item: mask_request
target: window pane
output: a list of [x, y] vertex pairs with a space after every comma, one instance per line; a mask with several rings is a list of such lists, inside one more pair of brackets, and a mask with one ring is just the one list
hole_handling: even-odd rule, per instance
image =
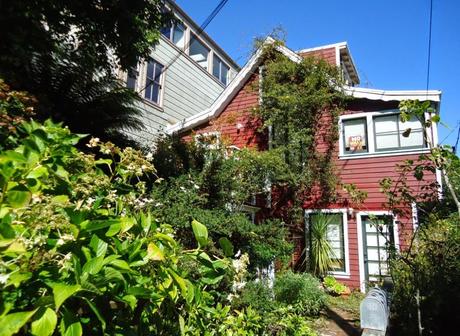
[[376, 117], [374, 118], [375, 128], [375, 132], [377, 133], [392, 132], [397, 132], [398, 128], [398, 116], [396, 115], [391, 115], [389, 116]]
[[379, 149], [384, 149], [399, 148], [398, 135], [397, 133], [392, 133], [394, 134], [390, 134], [376, 135], [376, 148]]
[[206, 69], [208, 68], [208, 61], [209, 49], [202, 44], [193, 34], [191, 37], [189, 54], [192, 59], [196, 61], [199, 65]]
[[185, 32], [185, 27], [181, 24], [179, 23], [175, 25], [173, 31], [173, 40], [172, 40], [175, 45], [180, 48], [184, 48], [185, 44], [185, 35], [184, 30]]
[[401, 143], [401, 147], [423, 147], [424, 143], [422, 130], [411, 129], [411, 131], [409, 137], [405, 137], [401, 135], [400, 139]]
[[343, 123], [345, 150], [346, 153], [367, 152], [368, 150], [367, 144], [366, 123], [366, 119], [354, 119], [352, 120], [347, 120], [343, 122]]
[[220, 79], [220, 71], [222, 62], [221, 61], [217, 56], [214, 56], [213, 67], [213, 75], [219, 79]]
[[131, 69], [128, 71], [127, 78], [127, 85], [126, 83], [127, 88], [129, 88], [135, 90], [136, 86], [137, 75], [138, 75], [137, 71], [135, 69]]
[[225, 85], [227, 85], [228, 77], [229, 67], [227, 65], [223, 64], [222, 63], [221, 72], [221, 82]]
[[172, 38], [171, 37], [171, 27], [170, 25], [162, 28], [161, 29], [161, 34], [165, 36], [168, 39]]

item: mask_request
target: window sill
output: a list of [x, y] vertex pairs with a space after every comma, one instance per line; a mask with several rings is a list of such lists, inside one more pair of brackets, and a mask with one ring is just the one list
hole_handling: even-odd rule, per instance
[[350, 275], [349, 273], [341, 272], [330, 272], [328, 273], [336, 278], [341, 279], [350, 279]]
[[364, 158], [385, 157], [390, 156], [397, 156], [415, 154], [420, 154], [429, 153], [430, 149], [426, 148], [422, 148], [420, 149], [397, 150], [381, 152], [366, 153], [352, 154], [340, 154], [339, 157], [340, 160], [363, 159], [361, 158]]
[[142, 98], [142, 100], [144, 104], [150, 106], [148, 107], [152, 107], [161, 112], [164, 112], [164, 108], [158, 104], [149, 100], [145, 98]]

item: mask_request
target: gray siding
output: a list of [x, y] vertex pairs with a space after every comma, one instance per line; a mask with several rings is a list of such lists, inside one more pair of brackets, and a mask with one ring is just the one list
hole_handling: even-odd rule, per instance
[[[135, 132], [126, 131], [135, 139], [145, 145], [150, 145], [168, 124], [173, 124], [185, 118], [198, 113], [210, 107], [215, 100], [225, 88], [213, 77], [187, 56], [181, 53], [178, 58], [179, 50], [161, 38], [160, 42], [152, 53], [152, 57], [158, 62], [166, 66], [175, 60], [166, 70], [163, 75], [162, 95], [160, 107], [148, 102], [143, 102], [139, 106], [143, 112], [142, 117], [145, 127], [145, 131]], [[146, 68], [145, 64], [140, 66], [137, 86], [139, 91], [145, 87], [145, 76]], [[139, 94], [143, 97], [144, 91]]]

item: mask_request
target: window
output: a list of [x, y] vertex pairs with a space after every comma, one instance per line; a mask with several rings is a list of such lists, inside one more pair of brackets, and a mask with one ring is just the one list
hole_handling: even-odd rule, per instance
[[199, 41], [197, 37], [195, 35], [191, 34], [189, 53], [190, 57], [206, 70], [208, 70], [208, 59], [210, 51], [203, 43]]
[[[410, 152], [417, 152], [424, 151], [427, 146], [424, 136], [423, 124], [415, 117], [405, 122], [401, 121], [400, 115], [397, 110], [388, 110], [386, 111], [380, 111], [361, 113], [355, 116], [349, 115], [340, 117], [341, 123], [340, 128], [342, 133], [340, 139], [340, 155], [352, 157], [354, 156], [358, 157], [368, 154], [376, 155], [399, 151]], [[431, 135], [427, 134], [428, 138]]]
[[160, 104], [161, 82], [163, 67], [164, 66], [153, 60], [147, 64], [146, 82], [145, 91], [145, 98], [157, 104]]
[[161, 29], [161, 33], [168, 39], [173, 42], [176, 46], [182, 49], [184, 48], [185, 44], [185, 26], [181, 23], [179, 22], [163, 28]]
[[126, 84], [127, 88], [134, 90], [136, 89], [136, 85], [138, 74], [138, 73], [137, 69], [129, 69], [127, 75], [127, 80]]
[[343, 220], [345, 216], [341, 213], [314, 213], [309, 216], [310, 222], [310, 241], [311, 243], [314, 227], [316, 224], [327, 224], [326, 238], [332, 248], [330, 256], [333, 262], [333, 266], [331, 271], [338, 272], [346, 272], [345, 261], [345, 250], [344, 227]]
[[368, 152], [367, 130], [366, 119], [364, 118], [355, 119], [347, 120], [343, 121], [344, 150], [344, 153], [352, 154], [353, 153], [359, 153]]
[[[401, 122], [399, 114], [395, 114], [391, 115], [373, 117], [374, 122], [375, 138], [375, 147], [377, 151], [381, 150], [385, 150], [409, 148], [420, 148], [424, 147], [423, 130], [421, 123], [415, 117], [405, 123]], [[410, 132], [406, 131], [410, 129]]]
[[384, 215], [373, 215], [371, 216], [361, 216], [362, 229], [363, 235], [363, 249], [365, 269], [366, 280], [372, 282], [378, 281], [389, 274], [388, 261], [391, 250], [395, 248], [395, 242], [393, 220], [392, 216]]
[[213, 75], [217, 78], [225, 85], [227, 85], [228, 79], [229, 68], [218, 56], [214, 55], [213, 64]]

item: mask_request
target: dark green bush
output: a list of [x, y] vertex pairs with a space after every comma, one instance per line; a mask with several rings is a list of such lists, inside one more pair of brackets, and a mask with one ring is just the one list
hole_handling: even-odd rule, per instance
[[307, 273], [293, 273], [291, 270], [278, 276], [275, 282], [274, 289], [276, 301], [288, 305], [292, 305], [296, 313], [308, 316], [318, 315], [321, 310], [325, 307], [326, 301], [326, 296], [319, 281], [313, 276]]
[[267, 281], [249, 281], [245, 286], [240, 295], [234, 302], [233, 305], [238, 308], [245, 307], [251, 307], [262, 313], [272, 311], [275, 307], [275, 303], [274, 299], [273, 292], [269, 285]]
[[418, 289], [420, 294], [420, 311], [422, 318], [421, 324], [424, 329], [423, 335], [447, 335], [456, 328], [458, 313], [460, 309], [460, 230], [458, 224], [458, 219], [456, 216], [448, 220], [438, 220], [427, 223], [420, 230], [411, 253], [404, 254], [391, 263], [391, 267], [394, 284], [394, 290], [391, 309], [394, 327], [399, 335], [418, 335], [416, 294]]

